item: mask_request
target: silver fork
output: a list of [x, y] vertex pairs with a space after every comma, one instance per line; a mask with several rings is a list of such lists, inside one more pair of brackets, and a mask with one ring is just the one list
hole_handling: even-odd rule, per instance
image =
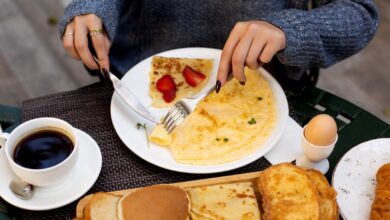
[[[161, 124], [162, 123], [164, 128], [167, 132], [169, 134], [176, 128], [178, 124], [182, 122], [193, 110], [194, 109], [189, 108], [187, 104], [183, 101], [178, 101], [178, 102], [174, 104], [162, 120]], [[189, 97], [186, 99], [197, 99], [196, 102], [197, 103], [208, 95], [215, 90], [215, 87], [212, 87], [205, 93], [199, 95], [195, 97]]]
[[164, 128], [167, 132], [169, 134], [174, 130], [179, 123], [180, 123], [189, 115], [190, 111], [189, 107], [182, 101], [178, 101], [178, 102], [174, 104], [162, 120], [161, 124], [162, 123]]

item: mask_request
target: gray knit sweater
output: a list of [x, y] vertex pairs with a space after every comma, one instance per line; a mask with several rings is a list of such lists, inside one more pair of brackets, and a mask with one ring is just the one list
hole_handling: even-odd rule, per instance
[[372, 38], [378, 26], [378, 11], [372, 0], [312, 0], [313, 9], [308, 9], [308, 0], [130, 0], [75, 0], [68, 5], [65, 11], [65, 15], [60, 27], [61, 37], [68, 22], [78, 15], [92, 13], [97, 15], [102, 19], [109, 36], [113, 43], [110, 53], [111, 68], [122, 74], [126, 73], [135, 64], [145, 58], [159, 52], [175, 48], [190, 47], [201, 47], [222, 48], [232, 28], [236, 22], [241, 21], [261, 19], [273, 24], [282, 29], [285, 33], [287, 41], [286, 48], [274, 57], [275, 64], [284, 66], [284, 72], [291, 78], [299, 79], [305, 69], [313, 67], [327, 67], [357, 52], [365, 46]]

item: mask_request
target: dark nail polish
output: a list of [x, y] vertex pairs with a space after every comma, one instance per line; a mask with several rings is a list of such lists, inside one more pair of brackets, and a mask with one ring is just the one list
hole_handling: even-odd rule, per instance
[[108, 75], [109, 75], [107, 70], [104, 68], [103, 69], [102, 67], [101, 72], [106, 80], [110, 78], [109, 77]]
[[221, 86], [221, 82], [218, 80], [217, 79], [215, 87], [216, 91], [216, 93], [219, 93]]
[[243, 87], [245, 85], [245, 81], [241, 81], [239, 82]]

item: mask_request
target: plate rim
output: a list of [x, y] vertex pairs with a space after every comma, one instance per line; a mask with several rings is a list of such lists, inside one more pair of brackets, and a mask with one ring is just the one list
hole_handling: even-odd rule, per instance
[[[357, 150], [354, 148], [358, 148], [375, 142], [382, 141], [389, 141], [390, 143], [390, 138], [377, 138], [375, 139], [367, 140], [352, 147], [340, 158], [335, 167], [332, 173], [332, 177], [331, 186], [335, 189], [336, 193], [337, 191], [334, 185], [334, 177], [338, 167], [343, 160], [352, 150]], [[339, 204], [340, 203], [337, 203], [338, 205], [339, 214], [341, 215], [343, 219], [348, 219], [348, 218], [342, 210]]]
[[58, 200], [58, 203], [56, 203], [44, 206], [36, 206], [29, 204], [31, 205], [24, 205], [19, 203], [15, 203], [14, 200], [8, 198], [1, 195], [1, 198], [8, 203], [18, 208], [26, 210], [35, 211], [45, 211], [52, 210], [58, 208], [63, 207], [75, 201], [80, 198], [93, 187], [100, 175], [102, 167], [103, 161], [102, 154], [99, 146], [95, 140], [87, 133], [77, 128], [75, 128], [76, 132], [80, 135], [84, 136], [84, 138], [92, 140], [94, 142], [94, 146], [93, 147], [97, 150], [99, 157], [94, 159], [100, 164], [95, 163], [98, 165], [97, 174], [91, 179], [89, 180], [91, 181], [88, 187], [84, 187], [86, 188], [84, 190], [80, 190], [80, 192], [71, 197], [67, 200], [66, 201]]
[[[177, 172], [195, 174], [204, 174], [219, 173], [237, 169], [244, 166], [254, 162], [262, 157], [267, 153], [274, 147], [275, 147], [286, 129], [289, 115], [289, 108], [287, 98], [285, 93], [278, 81], [266, 70], [261, 67], [259, 69], [264, 77], [268, 81], [271, 86], [272, 90], [278, 92], [280, 97], [280, 104], [278, 100], [277, 110], [281, 109], [280, 113], [284, 113], [282, 117], [278, 117], [278, 123], [281, 123], [280, 130], [272, 140], [272, 141], [267, 148], [263, 149], [263, 153], [260, 155], [252, 156], [257, 152], [255, 151], [237, 160], [221, 164], [211, 165], [206, 166], [213, 166], [213, 168], [205, 169], [193, 169], [189, 170], [189, 168], [200, 167], [204, 167], [200, 165], [182, 164], [181, 165], [186, 167], [186, 169], [169, 165], [165, 165], [159, 162], [155, 162], [153, 159], [146, 157], [142, 154], [140, 154], [136, 151], [134, 151], [130, 145], [129, 147], [119, 133], [117, 125], [114, 122], [114, 116], [113, 111], [115, 99], [118, 99], [118, 95], [114, 92], [111, 99], [110, 106], [110, 111], [111, 121], [113, 125], [115, 131], [118, 136], [123, 144], [133, 153], [142, 159], [151, 164], [164, 169], [173, 171]], [[141, 63], [146, 61], [154, 56], [158, 56], [162, 54], [175, 52], [179, 51], [194, 50], [206, 50], [213, 51], [213, 53], [221, 53], [221, 49], [202, 47], [187, 47], [183, 48], [178, 48], [170, 50], [160, 52], [150, 56], [140, 61], [129, 69], [123, 77], [124, 77], [134, 68]], [[227, 165], [230, 167], [223, 167]]]

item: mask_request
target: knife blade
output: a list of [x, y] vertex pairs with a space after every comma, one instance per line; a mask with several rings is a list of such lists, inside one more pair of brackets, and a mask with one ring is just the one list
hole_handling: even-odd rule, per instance
[[136, 112], [144, 118], [157, 124], [160, 123], [160, 120], [152, 115], [138, 100], [131, 92], [116, 76], [111, 73], [109, 73], [109, 77], [112, 83], [115, 90], [115, 91], [124, 102]]
[[[133, 94], [127, 86], [122, 83], [120, 79], [110, 72], [107, 73], [108, 77], [108, 81], [109, 79], [111, 81], [115, 91], [124, 102], [132, 109], [141, 116], [150, 121], [154, 123], [159, 124], [161, 120], [157, 118], [150, 113], [142, 104]], [[93, 57], [97, 63], [99, 63], [96, 57], [94, 55]]]

